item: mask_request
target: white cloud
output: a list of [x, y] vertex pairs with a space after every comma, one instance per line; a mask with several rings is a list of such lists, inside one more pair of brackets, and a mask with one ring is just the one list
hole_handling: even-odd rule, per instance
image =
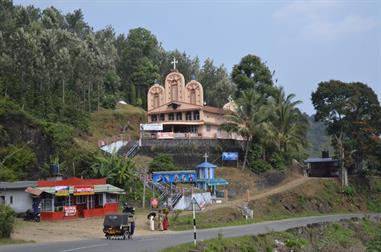
[[352, 16], [348, 16], [338, 21], [319, 19], [321, 20], [313, 20], [305, 24], [302, 31], [303, 35], [307, 38], [317, 39], [319, 40], [330, 41], [342, 38], [349, 35], [362, 32], [370, 31], [380, 25], [380, 22], [370, 17]]
[[292, 22], [292, 20], [296, 20], [296, 24], [291, 24], [299, 29], [299, 35], [307, 39], [310, 39], [322, 41], [333, 41], [357, 33], [369, 31], [378, 28], [381, 24], [380, 20], [369, 16], [349, 15], [340, 10], [340, 7], [343, 7], [343, 2], [333, 1], [294, 1], [273, 12], [273, 18]]

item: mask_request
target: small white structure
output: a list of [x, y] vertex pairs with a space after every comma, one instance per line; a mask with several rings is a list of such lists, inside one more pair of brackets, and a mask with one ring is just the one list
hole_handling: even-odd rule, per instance
[[177, 210], [192, 210], [192, 199], [194, 198], [201, 209], [205, 208], [208, 205], [212, 204], [212, 197], [210, 192], [205, 192], [201, 193], [193, 193], [192, 195], [186, 196], [182, 196], [182, 197], [175, 206], [174, 209]]
[[23, 213], [32, 208], [32, 198], [29, 193], [25, 192], [26, 188], [36, 186], [36, 181], [19, 181], [15, 182], [0, 182], [0, 204], [4, 204], [8, 205], [17, 213]]

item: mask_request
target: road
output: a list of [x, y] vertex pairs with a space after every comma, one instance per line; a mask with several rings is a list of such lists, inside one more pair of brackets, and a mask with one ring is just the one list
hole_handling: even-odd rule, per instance
[[[28, 244], [4, 246], [0, 246], [0, 252], [89, 252], [101, 252], [105, 251], [109, 252], [126, 251], [132, 252], [135, 251], [157, 251], [164, 248], [192, 241], [193, 237], [193, 231], [182, 231], [176, 233], [137, 237], [132, 240], [125, 241], [123, 240], [105, 240], [100, 239], [94, 240], [87, 240], [63, 242]], [[215, 238], [221, 233], [224, 237], [234, 237], [248, 235], [256, 235], [268, 233], [274, 231], [283, 231], [292, 228], [305, 226], [309, 224], [325, 222], [335, 222], [346, 219], [367, 217], [381, 219], [381, 213], [358, 213], [356, 214], [341, 214], [317, 216], [305, 217], [263, 222], [254, 224], [199, 230], [197, 234], [199, 240], [205, 240]]]

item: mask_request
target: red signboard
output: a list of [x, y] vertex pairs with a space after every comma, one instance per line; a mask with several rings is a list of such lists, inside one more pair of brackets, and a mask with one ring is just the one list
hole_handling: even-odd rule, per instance
[[172, 132], [158, 132], [157, 135], [157, 139], [173, 139], [174, 137], [174, 133]]
[[64, 206], [64, 216], [75, 216], [77, 211], [76, 208], [76, 206]]
[[74, 186], [74, 190], [73, 195], [77, 196], [84, 195], [93, 195], [94, 193], [94, 186], [90, 185], [83, 185], [79, 186]]

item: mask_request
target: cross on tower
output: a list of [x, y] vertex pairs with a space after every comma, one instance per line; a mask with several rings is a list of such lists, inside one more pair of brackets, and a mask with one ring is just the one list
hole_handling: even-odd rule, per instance
[[170, 62], [174, 65], [173, 68], [174, 69], [176, 69], [176, 65], [178, 62], [175, 57], [173, 57], [173, 61]]
[[206, 152], [203, 157], [205, 158], [205, 162], [207, 162], [208, 154]]

